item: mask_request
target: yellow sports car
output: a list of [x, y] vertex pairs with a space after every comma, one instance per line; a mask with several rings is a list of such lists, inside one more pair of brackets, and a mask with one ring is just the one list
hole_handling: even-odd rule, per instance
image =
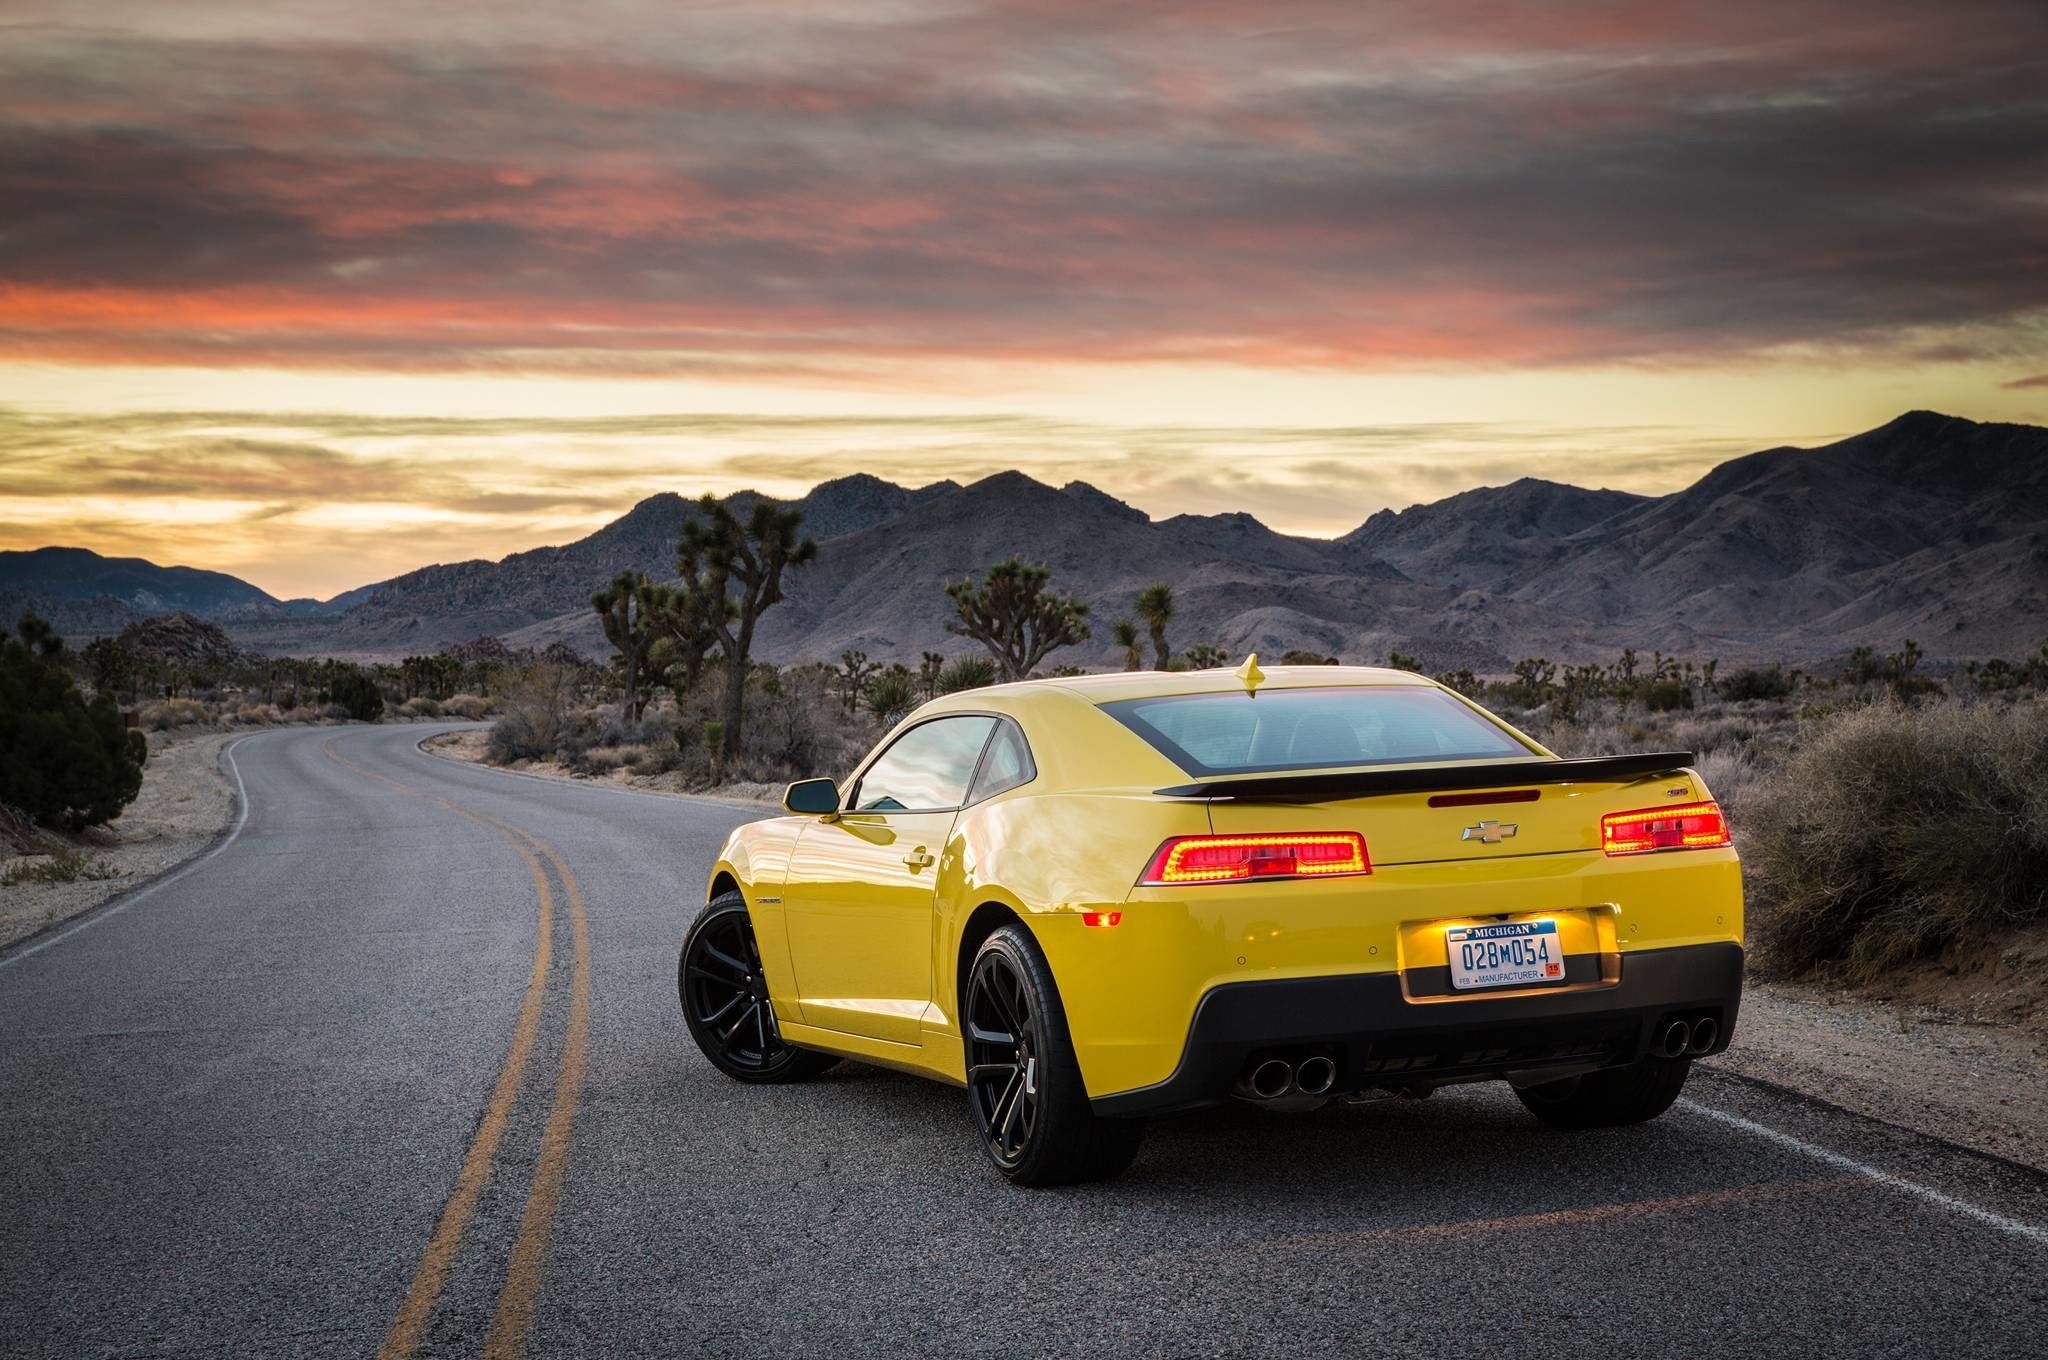
[[1238, 671], [1124, 673], [1024, 682], [941, 697], [891, 732], [842, 785], [818, 778], [789, 786], [783, 816], [740, 827], [723, 848], [678, 965], [686, 1023], [711, 1062], [742, 1082], [792, 1082], [851, 1057], [965, 1086], [976, 1131], [997, 1169], [1034, 1186], [1116, 1175], [1135, 1156], [1145, 1117], [1239, 1099], [1282, 1109], [1429, 1091], [1448, 1084], [1504, 1078], [1532, 1113], [1563, 1128], [1615, 1125], [1655, 1118], [1675, 1100], [1693, 1058], [1725, 1048], [1737, 1017], [1743, 967], [1740, 869], [1723, 816], [1685, 752], [1563, 760], [1454, 691], [1405, 671], [1317, 666], [1259, 669], [1255, 657]]

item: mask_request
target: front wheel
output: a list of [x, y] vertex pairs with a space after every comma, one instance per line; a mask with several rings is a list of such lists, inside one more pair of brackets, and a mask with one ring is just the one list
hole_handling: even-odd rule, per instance
[[1646, 1122], [1663, 1114], [1675, 1102], [1687, 1078], [1691, 1060], [1652, 1058], [1620, 1067], [1599, 1070], [1566, 1080], [1515, 1089], [1527, 1110], [1554, 1127], [1574, 1129], [1614, 1127]]
[[1127, 1168], [1138, 1150], [1144, 1128], [1138, 1121], [1101, 1118], [1090, 1107], [1050, 968], [1025, 927], [1014, 924], [998, 928], [980, 948], [971, 967], [963, 1002], [969, 1109], [990, 1161], [1014, 1184], [1047, 1186], [1111, 1178]]
[[678, 990], [686, 1022], [704, 1055], [724, 1074], [744, 1082], [763, 1084], [801, 1081], [818, 1075], [837, 1063], [834, 1057], [795, 1047], [783, 1041], [775, 1019], [744, 895], [732, 890], [713, 899], [701, 912], [687, 934], [678, 963]]

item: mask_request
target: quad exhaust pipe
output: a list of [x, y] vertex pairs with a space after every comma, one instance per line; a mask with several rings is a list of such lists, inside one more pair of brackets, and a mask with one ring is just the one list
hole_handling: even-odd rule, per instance
[[1267, 1106], [1309, 1108], [1331, 1094], [1337, 1081], [1337, 1068], [1333, 1059], [1318, 1053], [1296, 1060], [1283, 1057], [1269, 1057], [1257, 1063], [1240, 1081], [1238, 1095]]
[[1293, 1065], [1283, 1059], [1273, 1058], [1259, 1063], [1252, 1071], [1248, 1084], [1252, 1094], [1260, 1100], [1273, 1100], [1284, 1096], [1293, 1087], [1295, 1078]]
[[1706, 1016], [1695, 1020], [1673, 1019], [1666, 1024], [1653, 1045], [1653, 1050], [1658, 1056], [1669, 1059], [1701, 1056], [1712, 1050], [1718, 1038], [1718, 1022], [1713, 1016]]

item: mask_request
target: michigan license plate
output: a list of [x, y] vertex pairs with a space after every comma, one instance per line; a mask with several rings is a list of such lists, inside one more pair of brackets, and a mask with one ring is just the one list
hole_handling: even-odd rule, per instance
[[1446, 933], [1452, 988], [1464, 990], [1546, 982], [1562, 982], [1565, 975], [1565, 960], [1556, 920], [1537, 920], [1452, 927]]

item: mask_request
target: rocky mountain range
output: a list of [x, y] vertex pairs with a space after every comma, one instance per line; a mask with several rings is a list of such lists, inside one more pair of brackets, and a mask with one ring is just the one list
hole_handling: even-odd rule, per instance
[[[757, 649], [766, 659], [835, 658], [848, 647], [912, 662], [922, 650], [965, 653], [971, 645], [946, 633], [943, 586], [1012, 554], [1050, 565], [1056, 587], [1091, 602], [1096, 638], [1061, 659], [1112, 665], [1108, 626], [1148, 581], [1171, 581], [1181, 605], [1173, 640], [1275, 654], [1296, 647], [1367, 661], [1398, 647], [1436, 668], [1502, 669], [1519, 655], [1607, 659], [1624, 646], [1727, 659], [1825, 660], [1863, 643], [1886, 651], [1911, 636], [1935, 659], [2031, 652], [2048, 634], [2048, 429], [1913, 412], [1875, 430], [1819, 449], [1771, 448], [1720, 465], [1687, 489], [1656, 498], [1527, 479], [1371, 517], [1336, 541], [1283, 536], [1243, 513], [1156, 519], [1082, 482], [1055, 489], [1018, 472], [910, 489], [862, 473], [822, 484], [797, 503], [822, 551], [764, 620]], [[677, 530], [693, 508], [681, 495], [660, 494], [583, 540], [503, 558], [427, 567], [326, 602], [277, 601], [235, 578], [126, 560], [59, 558], [68, 594], [51, 590], [51, 552], [0, 555], [0, 602], [37, 593], [54, 604], [60, 625], [112, 632], [89, 615], [182, 608], [221, 623], [244, 649], [393, 658], [493, 633], [526, 648], [562, 641], [591, 656], [607, 653], [587, 596], [622, 568], [670, 578]]]

